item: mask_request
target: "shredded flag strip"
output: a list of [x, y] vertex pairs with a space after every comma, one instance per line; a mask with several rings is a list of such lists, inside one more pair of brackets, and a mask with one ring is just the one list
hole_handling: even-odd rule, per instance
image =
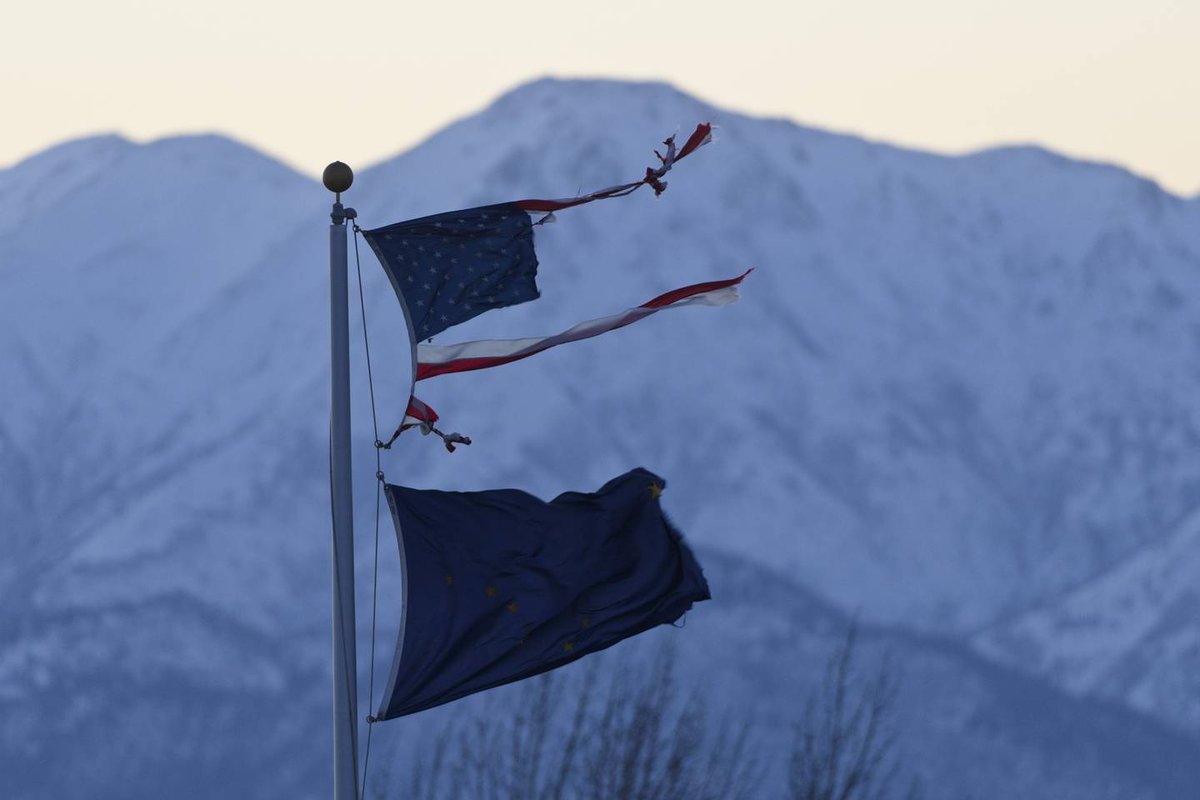
[[406, 429], [419, 426], [430, 429], [439, 419], [437, 412], [414, 396], [410, 396], [409, 403], [401, 427]]
[[623, 184], [577, 197], [553, 200], [543, 200], [529, 199], [517, 201], [516, 205], [527, 211], [552, 212], [592, 202], [596, 200], [624, 196], [645, 185], [652, 186], [656, 196], [662, 195], [668, 184], [661, 180], [675, 163], [711, 141], [711, 124], [699, 124], [683, 147], [677, 151], [673, 135], [663, 142], [666, 149], [666, 154], [655, 153], [661, 163], [658, 168], [647, 167], [645, 177], [638, 181]]
[[406, 412], [401, 424], [390, 439], [386, 443], [378, 441], [377, 446], [388, 450], [399, 435], [404, 431], [415, 427], [419, 428], [423, 435], [434, 434], [441, 438], [448, 452], [454, 452], [458, 444], [468, 445], [472, 443], [471, 439], [456, 432], [445, 433], [434, 426], [440, 417], [436, 411], [411, 394]]
[[446, 346], [418, 344], [416, 380], [422, 380], [444, 374], [489, 368], [526, 358], [562, 344], [583, 340], [632, 324], [660, 311], [692, 305], [717, 306], [733, 303], [738, 299], [737, 287], [751, 270], [735, 278], [687, 286], [663, 294], [641, 305], [613, 315], [582, 322], [556, 335], [508, 340], [481, 340]]

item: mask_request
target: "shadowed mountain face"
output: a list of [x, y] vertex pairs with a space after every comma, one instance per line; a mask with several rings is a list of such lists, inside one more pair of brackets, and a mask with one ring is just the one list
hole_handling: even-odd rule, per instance
[[[434, 441], [404, 437], [383, 463], [390, 481], [443, 488], [521, 487], [547, 497], [568, 489], [588, 490], [640, 463], [670, 478], [665, 507], [709, 561], [715, 599], [692, 612], [687, 630], [662, 632], [702, 658], [691, 677], [730, 702], [754, 710], [769, 739], [781, 741], [789, 723], [780, 698], [800, 704], [850, 612], [864, 620], [868, 651], [894, 650], [905, 667], [902, 728], [932, 797], [1193, 797], [1200, 777], [1186, 765], [1200, 727], [1194, 679], [1200, 666], [1193, 514], [1200, 506], [1200, 413], [1196, 409], [1200, 208], [1124, 171], [1022, 147], [948, 159], [721, 111], [658, 84], [541, 81], [521, 88], [397, 158], [361, 172], [347, 198], [367, 228], [427, 213], [520, 197], [565, 195], [638, 177], [661, 137], [711, 118], [718, 141], [679, 165], [660, 201], [647, 193], [559, 214], [559, 224], [538, 228], [542, 300], [475, 319], [437, 341], [542, 334], [641, 302], [665, 289], [755, 269], [734, 308], [682, 312], [497, 370], [430, 380], [420, 395], [476, 444], [449, 456]], [[110, 137], [70, 142], [0, 173], [0, 477], [0, 773], [17, 776], [17, 797], [321, 796], [328, 786], [327, 197], [316, 183], [230, 140], [198, 136], [139, 145]], [[398, 423], [410, 373], [402, 316], [382, 272], [362, 248], [381, 429]], [[369, 601], [375, 470], [361, 346], [355, 346], [355, 408], [360, 600]], [[395, 549], [387, 519], [382, 530], [380, 671], [390, 655], [399, 594]], [[381, 741], [420, 735], [422, 716], [380, 726]], [[360, 613], [364, 715], [369, 616]]]

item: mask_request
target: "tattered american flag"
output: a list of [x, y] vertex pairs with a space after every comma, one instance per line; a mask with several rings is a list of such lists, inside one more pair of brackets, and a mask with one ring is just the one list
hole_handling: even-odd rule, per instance
[[[678, 149], [672, 136], [665, 140], [658, 167], [647, 167], [642, 179], [575, 197], [556, 199], [529, 199], [448, 212], [401, 222], [362, 232], [383, 266], [403, 306], [413, 344], [413, 383], [442, 374], [487, 368], [519, 360], [564, 343], [582, 340], [631, 324], [661, 310], [691, 305], [722, 305], [737, 299], [736, 288], [745, 276], [681, 287], [621, 313], [580, 323], [556, 335], [509, 340], [482, 340], [441, 347], [429, 343], [433, 336], [489, 310], [523, 303], [540, 297], [536, 281], [538, 262], [534, 245], [534, 228], [552, 219], [555, 211], [628, 194], [648, 185], [659, 195], [667, 188], [663, 178], [675, 163], [711, 140], [711, 125], [702, 123]], [[441, 433], [435, 426], [439, 415], [411, 394], [405, 416], [392, 441], [404, 430], [418, 426], [423, 433], [437, 433], [451, 451], [456, 443], [471, 443], [465, 436]]]

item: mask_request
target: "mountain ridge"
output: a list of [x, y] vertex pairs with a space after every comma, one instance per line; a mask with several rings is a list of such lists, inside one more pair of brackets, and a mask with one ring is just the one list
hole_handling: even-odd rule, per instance
[[[738, 113], [737, 116], [766, 124], [777, 125], [815, 136], [846, 140], [903, 153], [953, 161], [998, 157], [1046, 157], [1055, 162], [1089, 170], [1108, 171], [1146, 183], [1170, 198], [1188, 203], [1200, 201], [1200, 193], [1188, 195], [1165, 188], [1154, 179], [1116, 161], [1076, 156], [1033, 142], [1005, 142], [966, 149], [961, 152], [944, 152], [915, 145], [896, 144], [888, 139], [803, 123], [786, 116]], [[426, 136], [394, 154], [367, 161], [358, 171], [370, 171], [422, 146], [451, 128], [493, 109], [502, 110], [508, 104], [516, 102], [524, 103], [528, 94], [592, 87], [646, 89], [718, 112], [719, 106], [683, 91], [667, 81], [574, 77], [542, 76], [519, 84], [478, 109], [451, 120]], [[234, 134], [218, 131], [172, 133], [138, 141], [118, 132], [102, 132], [63, 139], [0, 168], [0, 176], [7, 172], [28, 168], [31, 164], [48, 156], [62, 155], [78, 147], [105, 144], [113, 147], [142, 148], [193, 140], [208, 140], [232, 143], [298, 175], [316, 182], [317, 174], [300, 170]], [[714, 140], [719, 141], [721, 129], [717, 125]]]

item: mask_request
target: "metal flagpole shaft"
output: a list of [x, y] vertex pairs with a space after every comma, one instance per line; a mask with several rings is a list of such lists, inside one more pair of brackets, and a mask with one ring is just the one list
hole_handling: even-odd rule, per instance
[[343, 209], [339, 194], [349, 188], [353, 180], [352, 169], [340, 162], [334, 162], [324, 170], [323, 184], [336, 195], [331, 216], [330, 237], [331, 361], [331, 405], [330, 458], [333, 535], [333, 671], [334, 800], [358, 800], [357, 745], [356, 632], [351, 463], [347, 235], [346, 219], [354, 219], [353, 209]]

